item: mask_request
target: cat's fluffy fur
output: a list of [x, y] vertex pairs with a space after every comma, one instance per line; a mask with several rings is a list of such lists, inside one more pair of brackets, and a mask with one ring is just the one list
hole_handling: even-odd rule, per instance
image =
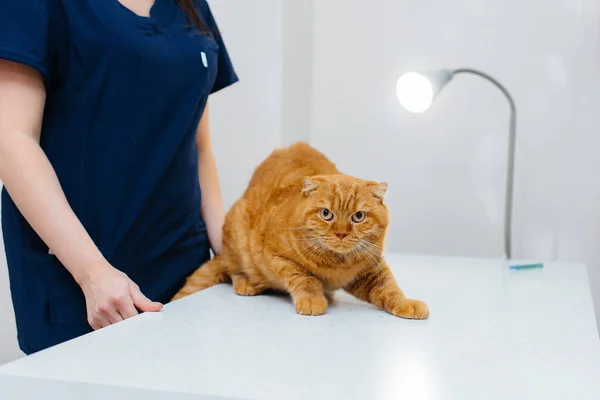
[[367, 181], [344, 175], [322, 154], [304, 143], [299, 143], [289, 147], [276, 150], [257, 168], [246, 191], [227, 214], [223, 234], [223, 249], [221, 254], [202, 266], [190, 276], [174, 300], [223, 282], [232, 282], [235, 294], [253, 296], [270, 289], [287, 292], [291, 295], [297, 313], [307, 315], [320, 315], [326, 312], [330, 296], [336, 289], [343, 289], [360, 299], [371, 303], [396, 316], [423, 320], [429, 316], [428, 307], [421, 301], [407, 299], [398, 286], [382, 255], [383, 243], [388, 221], [388, 211], [383, 201], [387, 184]]

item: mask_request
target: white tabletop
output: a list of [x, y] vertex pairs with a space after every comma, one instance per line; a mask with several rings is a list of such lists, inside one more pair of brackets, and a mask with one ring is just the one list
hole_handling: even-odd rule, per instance
[[600, 347], [585, 265], [559, 263], [547, 264], [540, 270], [509, 271], [503, 261], [463, 259], [405, 257], [391, 255], [388, 260], [401, 286], [409, 296], [425, 300], [432, 311], [428, 321], [401, 320], [342, 294], [324, 317], [297, 316], [287, 297], [261, 296], [250, 298], [236, 297], [228, 285], [218, 286], [166, 306], [162, 312], [140, 316], [7, 365], [0, 368], [0, 396], [3, 400], [56, 399], [211, 399], [388, 399], [429, 400], [600, 399]]

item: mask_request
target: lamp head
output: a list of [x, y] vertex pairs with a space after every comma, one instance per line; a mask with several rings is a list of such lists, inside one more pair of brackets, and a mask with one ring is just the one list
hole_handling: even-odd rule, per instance
[[452, 78], [454, 74], [452, 70], [445, 69], [431, 72], [409, 72], [405, 73], [397, 80], [396, 91], [398, 99], [402, 106], [408, 111], [414, 113], [421, 113], [429, 109], [434, 99], [442, 89]]

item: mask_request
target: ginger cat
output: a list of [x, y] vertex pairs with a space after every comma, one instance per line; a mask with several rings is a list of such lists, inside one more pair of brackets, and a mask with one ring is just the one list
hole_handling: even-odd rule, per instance
[[188, 277], [186, 284], [175, 296], [175, 300], [219, 283], [232, 282], [234, 292], [239, 295], [252, 296], [267, 290], [285, 291], [291, 295], [297, 313], [304, 315], [320, 315], [325, 313], [333, 292], [338, 289], [344, 289], [359, 299], [370, 303], [398, 317], [413, 319], [426, 319], [429, 314], [428, 307], [422, 301], [406, 299], [382, 256], [384, 237], [388, 223], [388, 211], [383, 201], [388, 184], [365, 181], [341, 174], [323, 154], [303, 143], [298, 143], [289, 147], [276, 150], [256, 170], [246, 191], [227, 214], [223, 232], [223, 252], [201, 267]]

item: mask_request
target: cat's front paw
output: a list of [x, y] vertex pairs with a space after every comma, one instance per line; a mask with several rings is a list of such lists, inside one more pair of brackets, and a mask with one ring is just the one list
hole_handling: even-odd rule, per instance
[[303, 297], [295, 300], [295, 304], [296, 312], [302, 315], [310, 315], [314, 316], [321, 315], [326, 313], [328, 304], [327, 299], [323, 296], [316, 296], [314, 297]]
[[419, 319], [417, 320], [427, 319], [429, 315], [429, 309], [427, 305], [423, 302], [418, 300], [404, 299], [390, 307], [387, 311], [392, 314], [398, 317], [409, 319]]

